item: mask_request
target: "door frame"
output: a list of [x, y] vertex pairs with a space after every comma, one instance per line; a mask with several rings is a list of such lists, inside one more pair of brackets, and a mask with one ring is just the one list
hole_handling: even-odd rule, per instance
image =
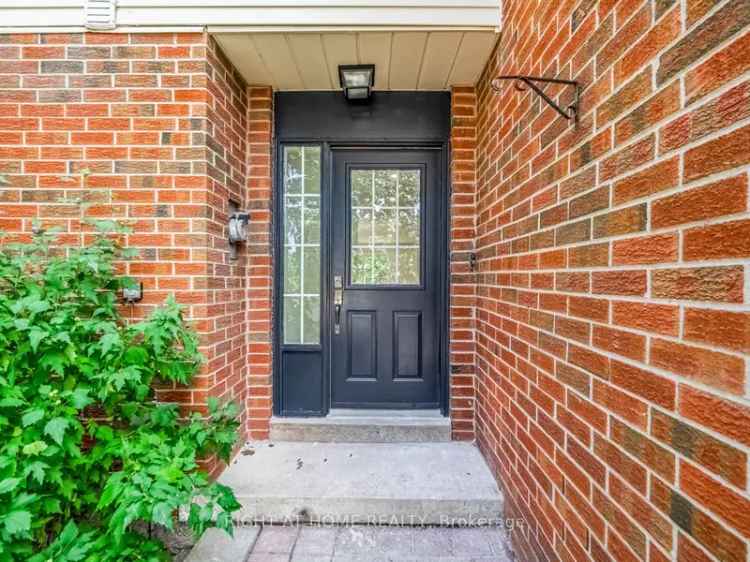
[[[442, 140], [403, 139], [395, 141], [345, 138], [325, 135], [275, 135], [273, 144], [272, 199], [272, 262], [273, 278], [272, 313], [273, 317], [272, 398], [274, 415], [284, 417], [325, 417], [330, 410], [332, 377], [330, 360], [332, 328], [330, 314], [332, 290], [332, 223], [330, 215], [333, 202], [332, 182], [333, 178], [332, 151], [345, 149], [358, 150], [434, 150], [439, 152], [438, 177], [438, 236], [441, 249], [438, 260], [439, 293], [442, 300], [438, 312], [438, 346], [439, 352], [438, 387], [440, 410], [445, 417], [449, 415], [450, 388], [449, 384], [450, 298], [450, 208], [451, 192], [449, 167], [450, 163], [450, 144], [448, 139]], [[321, 146], [321, 261], [325, 264], [321, 271], [321, 342], [319, 346], [285, 344], [281, 341], [283, 277], [282, 217], [283, 209], [283, 149], [285, 145]], [[288, 411], [283, 403], [284, 394], [281, 359], [283, 350], [322, 353], [322, 406], [320, 411]]]

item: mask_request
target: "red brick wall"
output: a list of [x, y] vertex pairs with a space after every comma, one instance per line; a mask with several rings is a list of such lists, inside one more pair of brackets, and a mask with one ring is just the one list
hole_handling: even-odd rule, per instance
[[475, 412], [475, 323], [476, 279], [471, 267], [470, 258], [475, 249], [476, 162], [476, 95], [473, 87], [457, 87], [452, 90], [451, 109], [450, 169], [451, 173], [450, 232], [450, 408], [453, 440], [473, 440], [475, 436], [474, 426]]
[[[0, 190], [0, 228], [16, 237], [29, 237], [34, 219], [46, 227], [59, 226], [65, 232], [60, 241], [80, 244], [80, 208], [63, 200], [82, 198], [91, 202], [87, 215], [128, 220], [132, 230], [125, 243], [139, 250], [139, 257], [126, 265], [128, 273], [145, 283], [145, 301], [132, 309], [133, 316], [141, 316], [172, 293], [183, 304], [201, 335], [207, 364], [191, 388], [161, 389], [162, 398], [179, 401], [192, 408], [202, 408], [209, 393], [246, 403], [248, 390], [248, 308], [252, 306], [248, 286], [247, 248], [240, 251], [239, 260], [230, 260], [226, 232], [229, 199], [243, 207], [256, 197], [252, 188], [255, 169], [248, 170], [248, 98], [245, 83], [205, 34], [15, 34], [0, 37], [0, 171], [11, 183]], [[92, 172], [85, 180], [78, 173], [87, 167]]]
[[247, 207], [251, 213], [251, 231], [252, 241], [248, 244], [249, 266], [249, 292], [250, 306], [248, 359], [250, 365], [248, 415], [248, 432], [253, 439], [268, 439], [269, 423], [272, 412], [272, 333], [273, 329], [272, 298], [273, 276], [272, 247], [272, 163], [273, 123], [273, 94], [269, 87], [254, 87], [249, 89], [249, 124], [248, 128], [249, 170], [247, 183], [248, 201]]
[[[750, 498], [747, 475], [750, 444], [750, 403], [748, 399], [750, 214], [747, 207], [750, 148], [750, 5], [746, 0], [505, 0], [503, 37], [477, 88], [478, 117], [476, 247], [479, 257], [476, 322], [477, 369], [476, 428], [479, 443], [505, 488], [510, 517], [525, 517], [528, 532], [512, 534], [522, 560], [747, 560], [750, 535]], [[580, 122], [573, 127], [529, 92], [518, 92], [507, 82], [499, 95], [490, 90], [489, 80], [502, 73], [573, 77], [584, 85]], [[561, 88], [546, 88], [557, 97]]]

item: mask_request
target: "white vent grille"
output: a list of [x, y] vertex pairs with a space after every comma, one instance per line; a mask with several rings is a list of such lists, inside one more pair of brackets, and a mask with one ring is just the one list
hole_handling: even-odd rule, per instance
[[116, 0], [85, 0], [85, 22], [86, 28], [94, 30], [110, 30], [116, 28], [115, 18]]

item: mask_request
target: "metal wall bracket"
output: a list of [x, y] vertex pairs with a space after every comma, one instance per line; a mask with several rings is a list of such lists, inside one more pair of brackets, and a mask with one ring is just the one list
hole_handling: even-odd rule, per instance
[[[505, 80], [514, 80], [517, 91], [525, 91], [526, 89], [519, 82], [524, 84], [530, 88], [537, 94], [550, 106], [567, 119], [571, 119], [578, 120], [578, 115], [581, 92], [581, 88], [577, 81], [539, 77], [515, 75], [503, 75], [492, 80], [491, 85], [492, 89], [497, 92], [501, 91], [499, 82]], [[560, 84], [573, 87], [575, 92], [573, 102], [565, 109], [561, 107], [554, 101], [538, 86], [533, 82], [538, 82], [550, 84]]]

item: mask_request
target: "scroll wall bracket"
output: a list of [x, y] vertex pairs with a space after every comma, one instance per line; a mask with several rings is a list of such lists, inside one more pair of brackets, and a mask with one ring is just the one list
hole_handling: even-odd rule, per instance
[[[516, 75], [503, 75], [492, 80], [491, 85], [492, 89], [497, 92], [501, 91], [499, 83], [504, 80], [513, 80], [516, 90], [521, 91], [526, 91], [526, 86], [531, 89], [545, 101], [550, 106], [561, 115], [569, 120], [578, 120], [579, 105], [581, 93], [581, 88], [578, 82], [569, 80], [540, 77]], [[535, 82], [550, 84], [560, 84], [574, 88], [574, 100], [567, 108], [563, 108], [550, 98]]]

